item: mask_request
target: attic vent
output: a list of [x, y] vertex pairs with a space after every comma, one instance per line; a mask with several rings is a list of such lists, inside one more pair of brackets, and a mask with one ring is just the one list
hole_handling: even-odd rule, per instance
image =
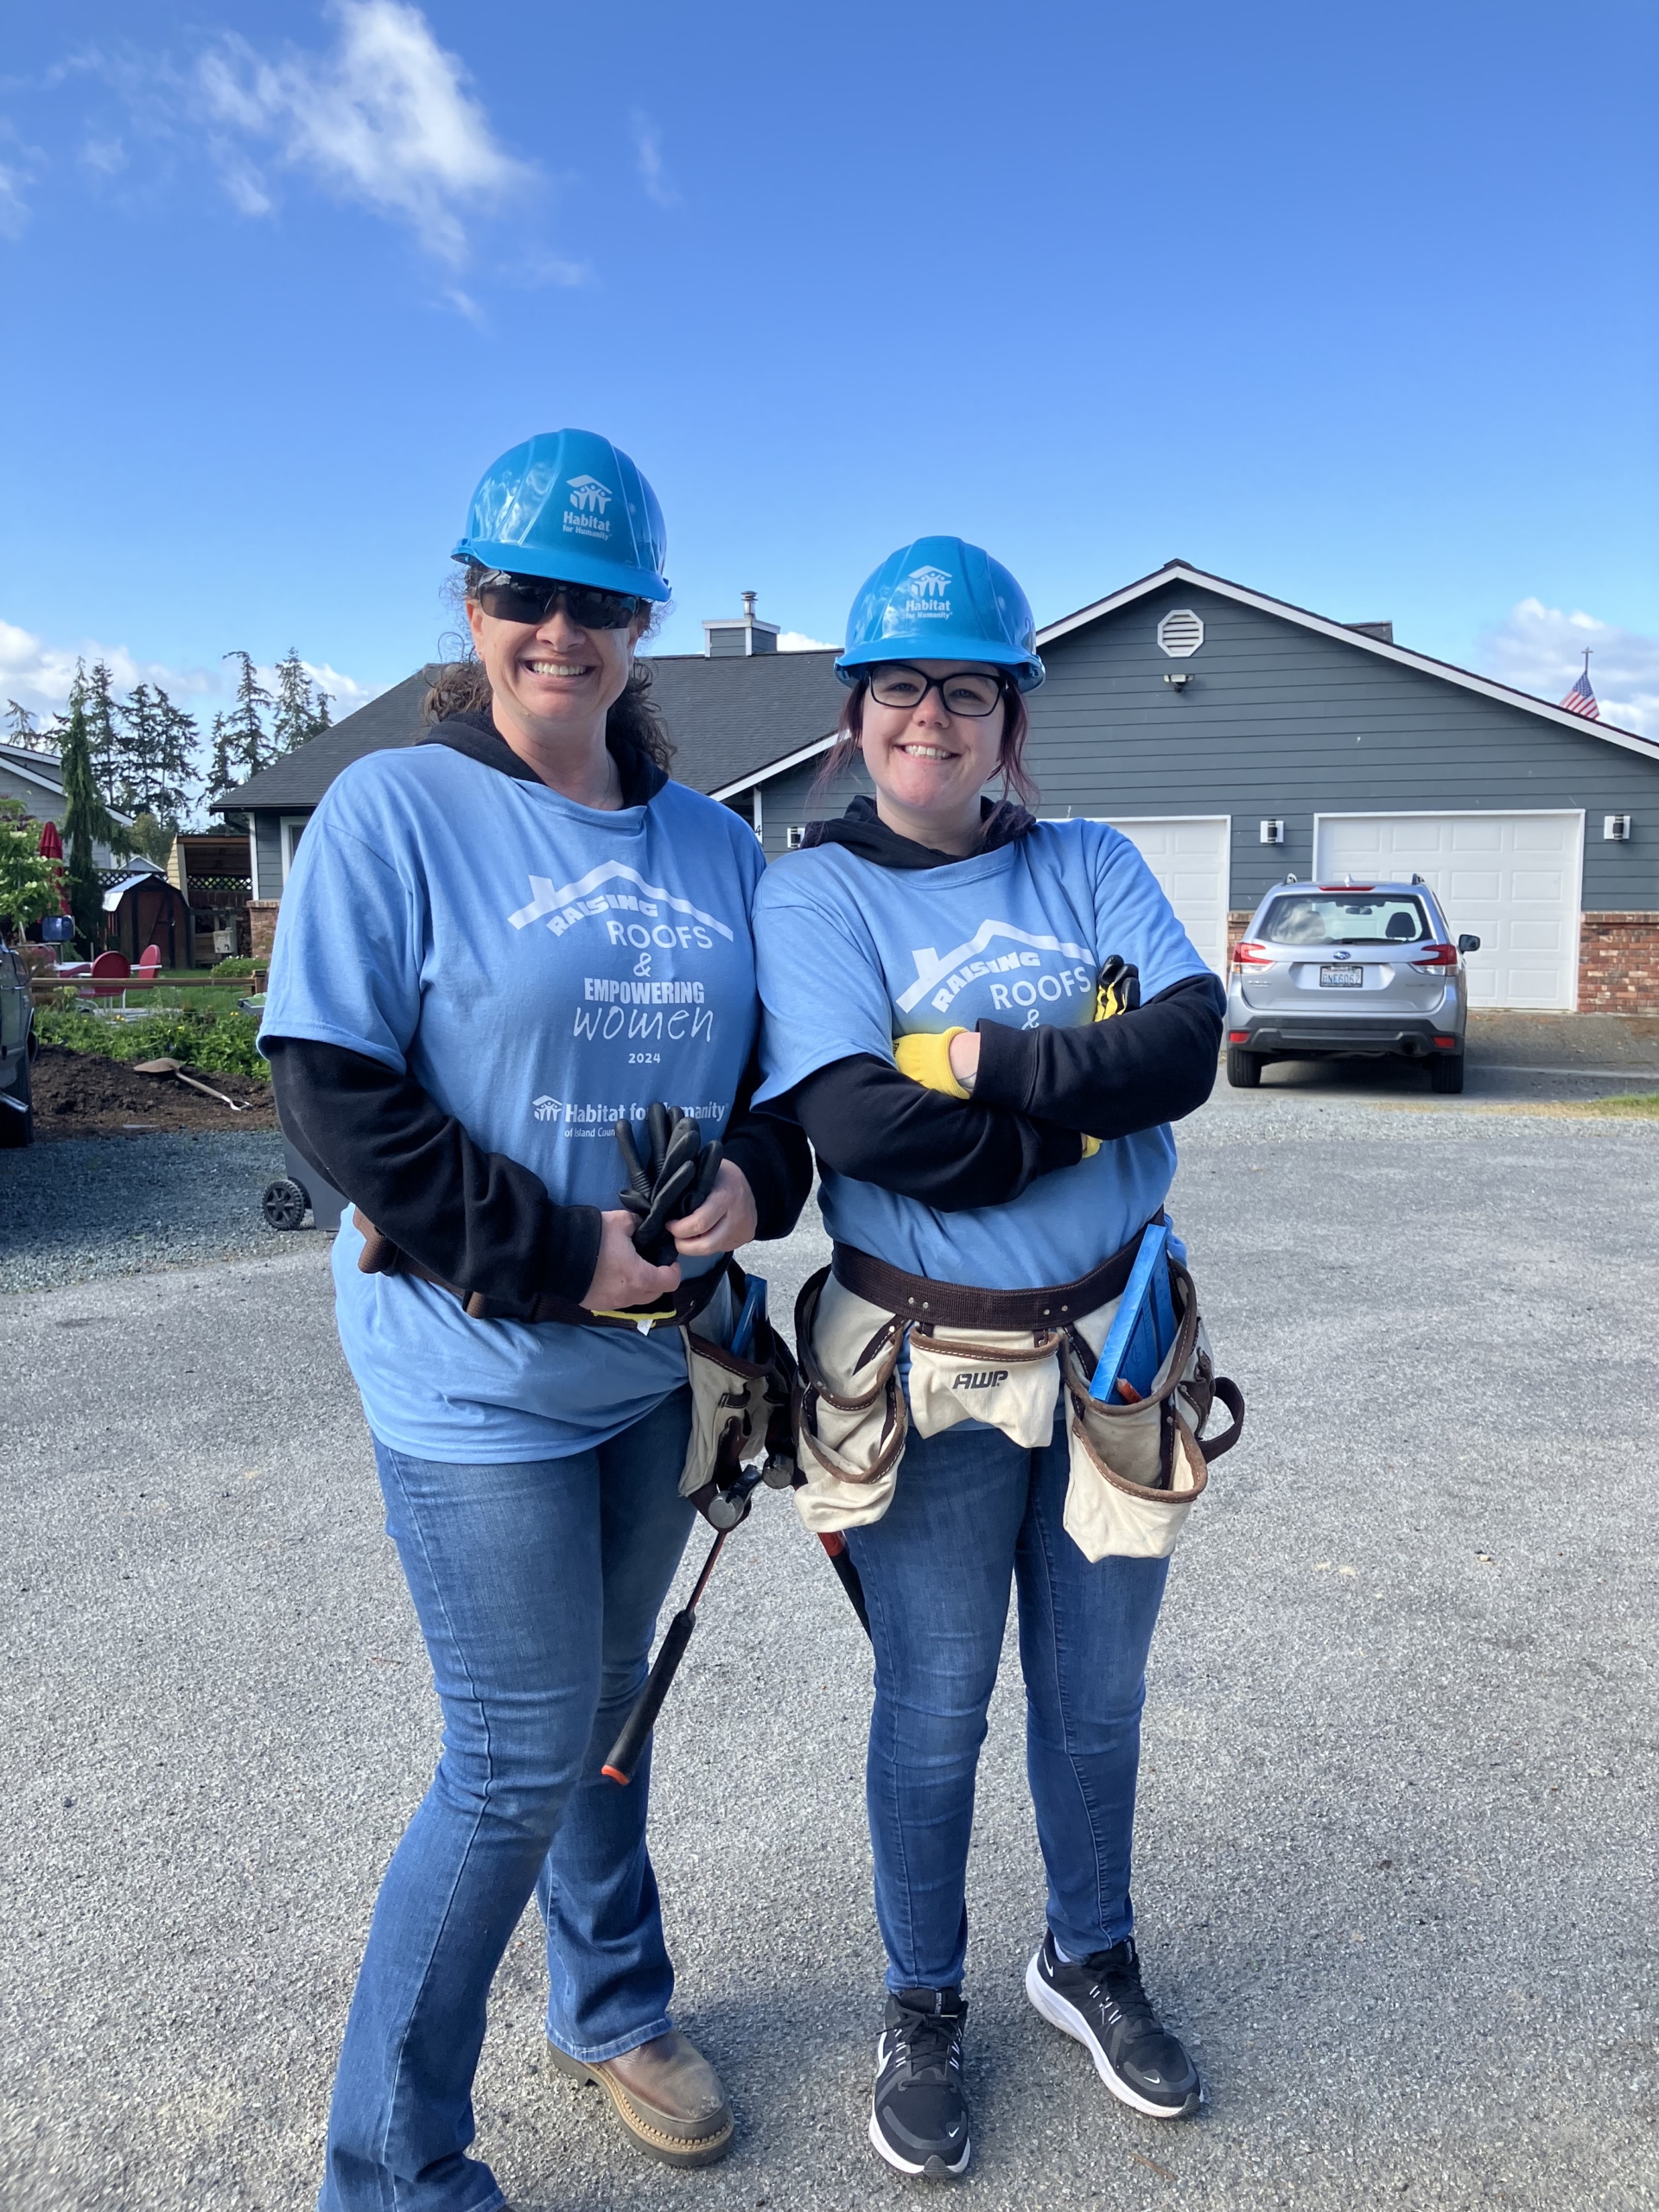
[[1185, 658], [1195, 654], [1204, 641], [1204, 626], [1201, 618], [1192, 609], [1174, 609], [1166, 613], [1157, 625], [1156, 641], [1165, 654], [1172, 658]]

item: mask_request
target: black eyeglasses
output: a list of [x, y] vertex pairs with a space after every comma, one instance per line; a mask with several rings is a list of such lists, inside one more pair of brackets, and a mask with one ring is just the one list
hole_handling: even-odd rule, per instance
[[484, 575], [472, 594], [486, 613], [496, 620], [537, 626], [549, 617], [561, 601], [569, 620], [581, 629], [618, 629], [629, 626], [645, 602], [636, 596], [531, 575], [495, 571]]
[[942, 677], [929, 677], [920, 669], [903, 664], [882, 664], [873, 669], [869, 679], [870, 696], [878, 703], [893, 708], [914, 709], [921, 704], [929, 691], [937, 688], [946, 713], [967, 718], [984, 718], [993, 713], [1004, 695], [1002, 678], [975, 671], [955, 671]]

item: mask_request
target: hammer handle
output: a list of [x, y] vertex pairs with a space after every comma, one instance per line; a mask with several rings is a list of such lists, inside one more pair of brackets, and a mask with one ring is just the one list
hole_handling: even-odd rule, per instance
[[690, 1605], [676, 1614], [671, 1620], [642, 1691], [628, 1715], [601, 1770], [613, 1782], [624, 1786], [630, 1783], [666, 1694], [687, 1648], [696, 1623], [696, 1613]]

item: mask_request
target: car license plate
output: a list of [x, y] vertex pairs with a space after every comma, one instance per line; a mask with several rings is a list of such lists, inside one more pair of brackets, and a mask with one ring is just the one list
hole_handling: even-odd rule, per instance
[[1363, 967], [1331, 963], [1320, 965], [1320, 984], [1322, 988], [1363, 988]]

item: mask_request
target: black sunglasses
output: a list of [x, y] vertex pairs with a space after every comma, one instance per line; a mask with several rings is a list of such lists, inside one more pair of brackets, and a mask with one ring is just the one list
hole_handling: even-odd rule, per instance
[[637, 596], [536, 576], [493, 571], [480, 579], [473, 594], [477, 604], [492, 618], [516, 623], [538, 625], [549, 617], [561, 601], [569, 621], [581, 629], [619, 629], [628, 626], [645, 602]]

